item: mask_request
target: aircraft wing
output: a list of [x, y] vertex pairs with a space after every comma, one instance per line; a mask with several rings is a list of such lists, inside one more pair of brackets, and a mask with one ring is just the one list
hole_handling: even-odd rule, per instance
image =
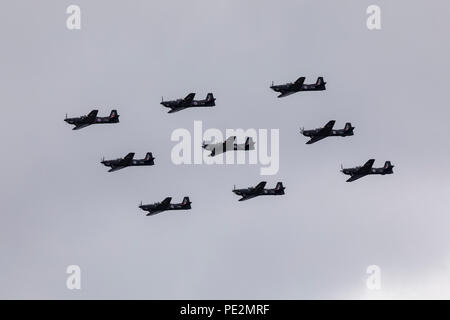
[[77, 125], [71, 130], [79, 130], [86, 127], [91, 125], [93, 123], [85, 123], [83, 124]]
[[290, 91], [285, 91], [281, 93], [278, 97], [279, 98], [288, 96], [295, 93], [296, 92]]
[[301, 77], [297, 79], [294, 84], [296, 89], [300, 89], [302, 87], [305, 80], [305, 77]]
[[168, 197], [164, 199], [160, 204], [160, 206], [164, 207], [165, 208], [169, 205], [172, 199], [171, 197]]
[[[319, 131], [318, 135], [323, 135], [325, 137], [329, 135], [333, 128], [335, 123], [335, 120], [331, 120]], [[323, 137], [322, 138], [323, 140]]]
[[261, 181], [253, 190], [243, 193], [242, 198], [237, 201], [244, 201], [258, 196], [261, 195], [262, 191], [263, 191], [266, 184], [266, 182], [265, 181]]
[[217, 155], [222, 154], [227, 151], [224, 150], [224, 148], [222, 143], [215, 146], [210, 150], [211, 152], [209, 156], [212, 157], [216, 156]]
[[126, 155], [120, 162], [119, 166], [125, 167], [126, 166], [130, 165], [130, 164], [134, 157], [135, 153], [130, 153]]
[[127, 166], [116, 166], [112, 167], [109, 171], [108, 169], [108, 172], [112, 172], [120, 170], [126, 167]]
[[195, 95], [195, 93], [191, 93], [187, 95], [184, 99], [184, 103], [185, 103], [190, 105], [194, 99]]
[[266, 183], [267, 182], [263, 181], [259, 183], [255, 188], [253, 192], [254, 193], [258, 193], [258, 194], [263, 191], [264, 187], [265, 187]]
[[95, 120], [96, 116], [97, 118], [98, 110], [93, 110], [87, 115], [87, 119], [88, 117], [91, 121], [94, 120]]
[[168, 206], [169, 206], [172, 199], [171, 197], [166, 197], [161, 203], [157, 204], [154, 208], [150, 209], [148, 214], [146, 215], [153, 215], [164, 211], [167, 210]]
[[236, 136], [231, 136], [226, 139], [226, 143], [234, 143], [236, 139]]
[[251, 199], [258, 196], [260, 194], [250, 194], [242, 196], [242, 198], [237, 201], [243, 201]]
[[176, 107], [172, 107], [170, 111], [167, 112], [169, 113], [173, 113], [183, 110], [187, 108], [186, 106], [178, 106]]
[[375, 160], [373, 159], [371, 159], [367, 161], [362, 168], [366, 169], [367, 171], [367, 169], [371, 169], [373, 165]]
[[357, 174], [350, 177], [350, 178], [345, 181], [347, 182], [351, 182], [359, 179], [367, 175], [365, 174]]
[[157, 210], [150, 209], [148, 213], [147, 212], [146, 216], [150, 216], [155, 215], [164, 211], [165, 210], [161, 210], [155, 209]]
[[335, 120], [331, 120], [324, 126], [323, 130], [324, 129], [330, 130], [333, 129], [333, 128], [335, 124]]
[[225, 152], [233, 149], [234, 146], [236, 141], [236, 136], [231, 136], [227, 138], [222, 146], [222, 148], [227, 149], [222, 151]]
[[320, 135], [322, 136], [316, 135], [318, 136], [315, 136], [305, 143], [308, 144], [312, 144], [323, 139], [327, 137], [327, 136]]

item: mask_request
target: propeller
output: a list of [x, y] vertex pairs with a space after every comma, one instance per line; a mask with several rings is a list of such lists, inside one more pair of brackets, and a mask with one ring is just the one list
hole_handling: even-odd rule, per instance
[[142, 201], [141, 199], [139, 207], [140, 206], [141, 208], [142, 204]]
[[161, 102], [165, 101], [163, 99], [163, 95], [161, 98]]
[[234, 184], [233, 189], [234, 190], [236, 190], [236, 186]]
[[302, 135], [304, 131], [304, 127], [301, 127], [300, 129], [300, 133], [302, 133]]
[[341, 166], [341, 171], [342, 173], [344, 169], [342, 163]]
[[273, 80], [271, 86], [274, 86], [274, 82]]
[[67, 112], [65, 115], [65, 119], [67, 119]]

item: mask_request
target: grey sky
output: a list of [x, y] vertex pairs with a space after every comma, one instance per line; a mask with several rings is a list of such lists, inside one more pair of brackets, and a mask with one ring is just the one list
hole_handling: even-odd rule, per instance
[[[2, 151], [0, 181], [0, 298], [147, 298], [154, 299], [237, 298], [450, 298], [449, 180], [448, 97], [450, 44], [446, 40], [450, 7], [449, 1], [264, 1], [79, 1], [4, 1], [0, 15], [1, 60]], [[276, 176], [259, 177], [259, 166], [174, 166], [170, 159], [172, 131], [177, 128], [193, 129], [193, 120], [202, 120], [204, 128], [280, 128], [280, 170]], [[355, 166], [371, 158], [380, 166], [388, 159], [395, 165], [393, 176], [369, 177], [348, 185], [339, 171], [340, 164]], [[306, 138], [299, 134], [299, 127], [316, 128], [332, 118], [340, 128], [349, 120], [356, 128], [353, 138], [330, 138], [313, 145], [305, 145]], [[298, 94], [279, 100], [269, 87], [272, 80], [278, 83], [294, 80], [305, 75], [308, 83], [322, 75], [328, 83], [326, 92]], [[169, 115], [159, 103], [162, 95], [167, 99], [182, 97], [193, 91], [201, 98], [214, 91], [217, 106], [211, 109], [189, 110]], [[63, 121], [65, 113], [75, 116], [87, 113], [96, 106], [101, 116], [116, 108], [121, 116], [119, 125], [94, 126], [75, 132]], [[156, 166], [148, 168], [129, 168], [109, 175], [99, 162], [102, 156], [114, 158], [133, 151], [141, 159], [148, 150], [154, 153]], [[187, 194], [193, 203], [190, 213], [171, 213], [148, 217], [136, 207], [140, 201], [153, 202], [171, 195], [177, 203]], [[282, 197], [263, 197], [240, 203], [231, 191], [234, 184], [243, 188], [265, 179], [270, 187], [283, 180], [287, 194]], [[382, 271], [382, 291], [375, 293], [366, 290], [366, 266], [378, 264]], [[65, 286], [67, 265], [78, 264], [82, 270], [82, 291], [69, 291]], [[369, 31], [366, 27], [366, 7], [377, 3], [382, 9], [382, 31]], [[66, 7], [77, 3], [82, 9], [82, 30], [66, 30]]]

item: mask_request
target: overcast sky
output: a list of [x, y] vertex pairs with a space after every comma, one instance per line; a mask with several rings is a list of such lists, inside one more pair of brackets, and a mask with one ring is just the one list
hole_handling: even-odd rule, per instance
[[[427, 1], [324, 1], [207, 0], [187, 1], [11, 1], [3, 1], [0, 16], [1, 105], [0, 238], [0, 298], [40, 298], [253, 299], [346, 298], [450, 298], [450, 185], [448, 124], [449, 120], [450, 47], [448, 38], [450, 3], [443, 0]], [[193, 130], [194, 120], [202, 120], [204, 128], [280, 129], [280, 170], [276, 176], [260, 176], [259, 165], [209, 166], [172, 164], [170, 134], [177, 128]], [[217, 107], [169, 114], [159, 103], [162, 95], [166, 99], [182, 97], [196, 91], [198, 99], [213, 91]], [[309, 146], [298, 128], [317, 128], [333, 118], [340, 129], [349, 121], [356, 127], [354, 137], [326, 139]], [[304, 75], [308, 84], [323, 76], [328, 85], [325, 92], [299, 93], [279, 100], [269, 88], [271, 81], [282, 83], [294, 80]], [[119, 125], [97, 125], [74, 132], [63, 120], [65, 115], [78, 116], [97, 108], [103, 117], [115, 107], [121, 116]], [[367, 177], [350, 184], [339, 171], [340, 166], [359, 166], [372, 157], [378, 167], [389, 159], [395, 166], [393, 175]], [[286, 196], [256, 198], [242, 203], [231, 191], [233, 186], [248, 187], [264, 180], [270, 188], [282, 180], [286, 188]], [[149, 150], [155, 157], [155, 166], [125, 169], [111, 174], [99, 162], [102, 157], [115, 158], [133, 152], [142, 159]], [[157, 202], [168, 196], [177, 202], [190, 195], [193, 210], [170, 212], [147, 218], [137, 204]], [[366, 7], [372, 3], [381, 6], [382, 30], [370, 31], [366, 28]], [[366, 267], [377, 264], [382, 271], [381, 291], [375, 292], [366, 289]], [[66, 9], [71, 3], [81, 6], [82, 30], [68, 31]], [[66, 289], [67, 265], [80, 265], [82, 290]]]

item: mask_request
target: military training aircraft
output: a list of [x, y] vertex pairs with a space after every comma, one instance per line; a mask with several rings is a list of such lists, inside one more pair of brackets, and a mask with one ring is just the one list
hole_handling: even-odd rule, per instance
[[282, 183], [281, 181], [277, 183], [275, 188], [273, 189], [264, 189], [266, 182], [262, 181], [255, 187], [251, 187], [244, 189], [236, 189], [234, 186], [233, 192], [237, 195], [241, 196], [242, 198], [238, 201], [242, 201], [250, 199], [258, 196], [265, 195], [283, 195], [286, 193], [284, 192], [285, 188]]
[[113, 160], [102, 160], [101, 163], [106, 166], [111, 167], [111, 169], [107, 171], [110, 172], [116, 171], [130, 166], [149, 166], [154, 165], [154, 160], [155, 158], [153, 157], [151, 152], [147, 152], [145, 159], [137, 159], [135, 160], [133, 159], [135, 154], [131, 153], [127, 154], [124, 158], [120, 158]]
[[171, 210], [186, 210], [191, 209], [191, 203], [193, 202], [190, 202], [189, 197], [184, 197], [183, 201], [181, 203], [177, 204], [172, 204], [170, 203], [172, 199], [171, 197], [167, 197], [161, 202], [156, 202], [158, 203], [144, 205], [141, 203], [139, 207], [141, 209], [148, 212], [147, 216], [155, 215], [164, 211]]
[[393, 166], [390, 161], [386, 161], [384, 166], [380, 168], [372, 168], [375, 160], [370, 158], [363, 166], [359, 166], [354, 168], [346, 168], [344, 169], [341, 165], [341, 172], [347, 175], [352, 176], [345, 182], [351, 182], [363, 177], [367, 175], [378, 174], [382, 175], [389, 174], [393, 173]]
[[95, 124], [99, 124], [118, 123], [119, 121], [119, 115], [117, 114], [117, 110], [112, 110], [109, 117], [97, 117], [98, 110], [92, 110], [89, 114], [79, 117], [71, 118], [67, 118], [67, 114], [64, 121], [70, 124], [75, 126], [72, 130], [78, 130], [91, 125]]
[[275, 91], [280, 93], [279, 98], [287, 96], [297, 92], [304, 91], [319, 91], [326, 90], [326, 82], [324, 82], [323, 77], [318, 77], [318, 78], [315, 84], [304, 84], [305, 77], [299, 77], [294, 83], [290, 83], [279, 85], [274, 85], [273, 82], [270, 88]]
[[330, 136], [342, 136], [340, 137], [352, 136], [353, 134], [354, 127], [352, 127], [351, 123], [346, 123], [344, 129], [332, 130], [336, 120], [330, 120], [324, 127], [311, 130], [307, 130], [301, 129], [300, 131], [304, 136], [312, 138], [305, 144], [311, 144]]
[[177, 112], [183, 110], [187, 108], [196, 107], [211, 107], [215, 106], [215, 99], [212, 93], [207, 93], [206, 99], [202, 100], [194, 100], [195, 93], [189, 93], [184, 99], [180, 99], [169, 101], [164, 101], [163, 98], [161, 103], [163, 106], [172, 109], [167, 113], [172, 113]]
[[235, 152], [240, 150], [244, 151], [255, 150], [255, 143], [251, 137], [247, 137], [245, 143], [240, 144], [236, 143], [236, 136], [231, 136], [224, 141], [225, 142], [212, 144], [203, 143], [202, 148], [212, 152], [209, 156], [213, 157], [219, 154], [234, 150]]

